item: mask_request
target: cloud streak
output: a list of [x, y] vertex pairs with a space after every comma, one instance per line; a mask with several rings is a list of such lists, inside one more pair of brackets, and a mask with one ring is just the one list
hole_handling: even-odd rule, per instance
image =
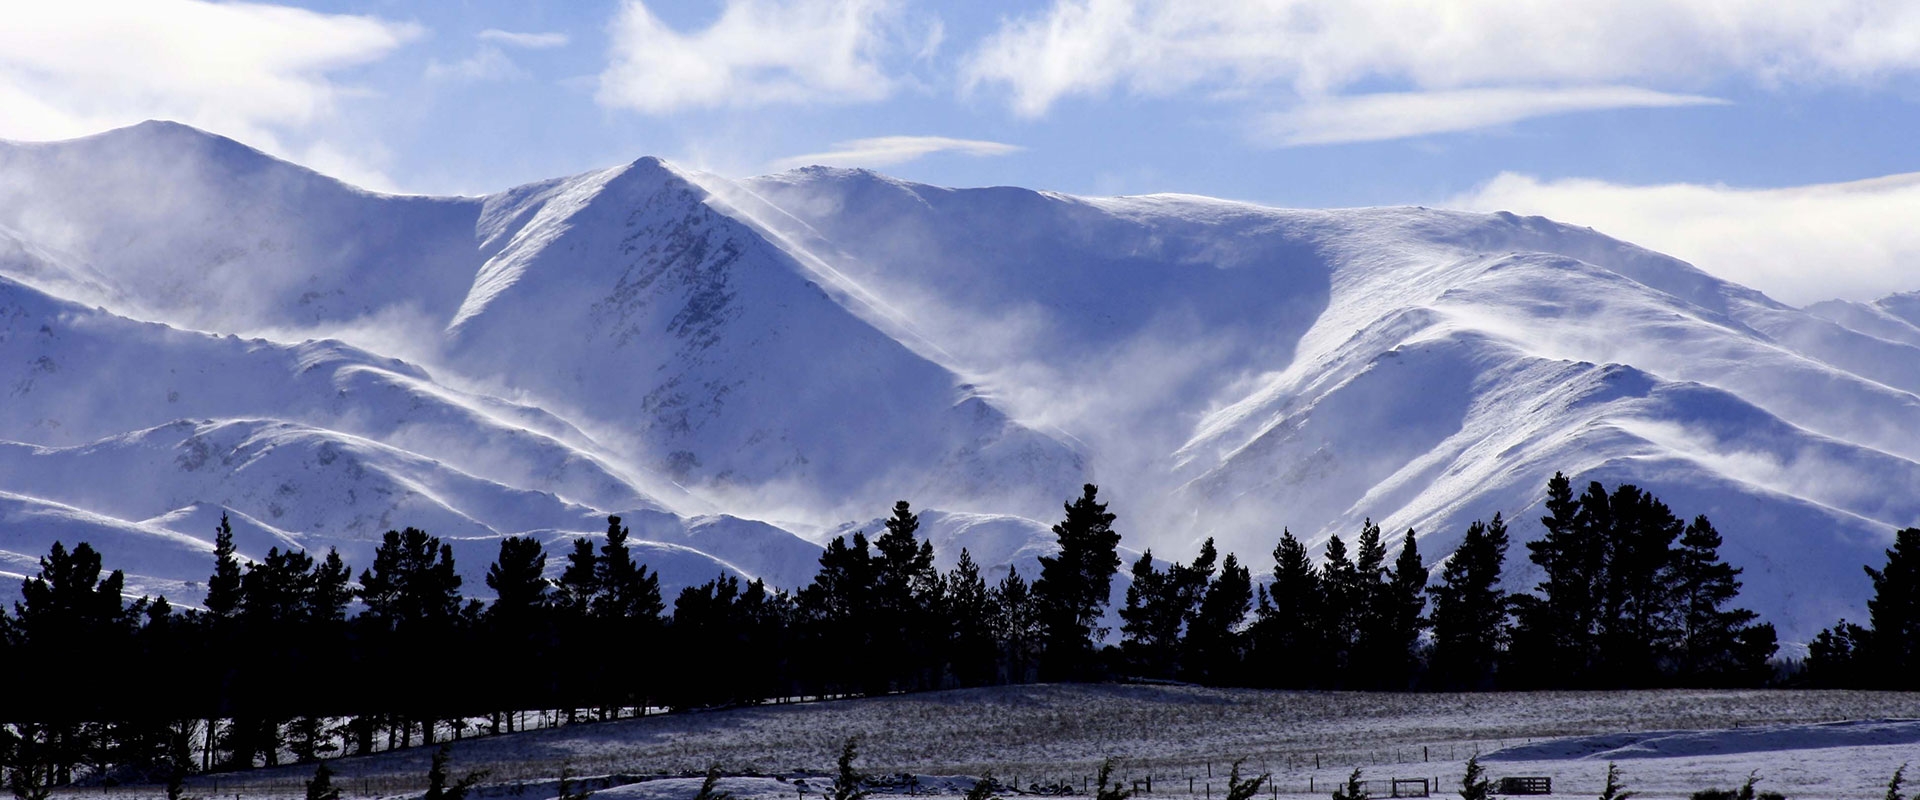
[[833, 150], [789, 157], [773, 162], [772, 169], [782, 170], [811, 165], [850, 167], [881, 167], [905, 163], [931, 154], [949, 152], [979, 157], [1002, 156], [1022, 151], [1020, 146], [998, 142], [931, 136], [886, 136], [853, 140], [836, 143]]
[[1392, 140], [1439, 133], [1461, 132], [1505, 125], [1537, 117], [1596, 110], [1725, 104], [1723, 100], [1704, 96], [1675, 94], [1624, 86], [1563, 88], [1489, 88], [1400, 93], [1378, 93], [1325, 99], [1263, 116], [1255, 127], [1257, 142], [1294, 146]]
[[717, 20], [704, 30], [683, 33], [667, 26], [640, 0], [626, 0], [611, 25], [610, 65], [600, 75], [596, 99], [603, 106], [660, 115], [688, 109], [786, 104], [873, 102], [889, 96], [897, 86], [881, 59], [897, 45], [890, 33], [898, 9], [892, 0], [728, 0]]
[[1592, 227], [1610, 235], [1684, 259], [1717, 276], [1757, 288], [1784, 302], [1802, 304], [1836, 298], [1868, 301], [1894, 292], [1920, 290], [1920, 172], [1854, 182], [1771, 189], [1742, 189], [1717, 185], [1675, 184], [1636, 186], [1581, 179], [1550, 180], [1508, 173], [1450, 201], [1451, 206], [1473, 210], [1501, 210], [1540, 215]]
[[497, 29], [487, 29], [477, 33], [477, 38], [487, 42], [526, 49], [545, 49], [563, 47], [569, 43], [569, 37], [563, 33], [553, 32], [541, 32], [533, 33], [508, 31]]

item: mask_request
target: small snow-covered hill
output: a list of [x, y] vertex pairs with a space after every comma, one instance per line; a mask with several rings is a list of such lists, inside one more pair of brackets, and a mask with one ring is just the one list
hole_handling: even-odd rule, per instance
[[[904, 497], [917, 505], [946, 565], [966, 546], [992, 577], [1046, 552], [1060, 503], [1090, 479], [1113, 504], [1129, 546], [1184, 560], [1207, 535], [1260, 571], [1283, 527], [1316, 544], [1374, 519], [1395, 535], [1414, 528], [1429, 563], [1446, 556], [1470, 520], [1505, 513], [1524, 542], [1550, 475], [1643, 484], [1685, 515], [1710, 514], [1747, 577], [1747, 601], [1795, 640], [1862, 608], [1861, 564], [1877, 562], [1894, 529], [1920, 520], [1920, 302], [1914, 295], [1796, 309], [1652, 251], [1548, 219], [1416, 209], [1284, 210], [1191, 196], [1084, 198], [1015, 188], [941, 189], [863, 171], [810, 168], [738, 182], [649, 159], [470, 199], [373, 195], [184, 125], [149, 123], [76, 141], [0, 146], [0, 573], [24, 573], [54, 539], [90, 538], [145, 589], [194, 600], [220, 511], [231, 512], [245, 555], [276, 546], [336, 547], [361, 564], [384, 529], [413, 525], [454, 540], [473, 589], [500, 536], [537, 535], [557, 551], [621, 514], [673, 587], [732, 571], [793, 587], [808, 580], [821, 537], [858, 528]], [[1533, 581], [1516, 549], [1512, 587]]]

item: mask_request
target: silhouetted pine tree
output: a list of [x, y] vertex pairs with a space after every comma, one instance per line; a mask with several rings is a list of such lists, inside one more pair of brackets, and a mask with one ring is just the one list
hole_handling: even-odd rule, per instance
[[1393, 615], [1387, 578], [1386, 551], [1379, 526], [1369, 519], [1364, 522], [1355, 546], [1356, 607], [1354, 618], [1355, 637], [1351, 652], [1348, 685], [1364, 688], [1379, 688], [1392, 685], [1399, 666], [1393, 655], [1394, 639], [1390, 625]]
[[[70, 691], [15, 693], [7, 702], [29, 718], [72, 722], [112, 720], [121, 709], [128, 682], [117, 671], [121, 655], [131, 646], [137, 618], [123, 603], [124, 575], [117, 569], [103, 576], [101, 556], [88, 543], [80, 542], [70, 551], [58, 541], [39, 562], [39, 572], [24, 579], [11, 623], [23, 643], [25, 657], [12, 664], [18, 686], [70, 687]], [[55, 748], [56, 767], [53, 784], [66, 784], [80, 753]], [[57, 741], [72, 742], [70, 737], [56, 737]]]
[[1873, 675], [1868, 663], [1872, 631], [1842, 618], [1832, 627], [1821, 631], [1809, 645], [1805, 679], [1809, 685], [1830, 688], [1857, 688], [1871, 685]]
[[880, 670], [876, 676], [884, 685], [871, 687], [880, 691], [890, 687], [900, 689], [930, 688], [939, 680], [940, 643], [946, 640], [949, 622], [941, 612], [944, 602], [945, 583], [934, 565], [933, 543], [917, 538], [919, 521], [907, 501], [897, 501], [884, 525], [886, 531], [871, 543], [877, 568], [873, 620], [875, 649], [871, 654]]
[[873, 663], [872, 641], [879, 565], [875, 562], [869, 541], [863, 533], [857, 532], [850, 537], [838, 536], [823, 549], [813, 582], [799, 592], [797, 598], [800, 615], [807, 630], [804, 638], [811, 653], [802, 660], [813, 673], [806, 677], [831, 691], [845, 692], [866, 690], [883, 681], [882, 670]]
[[1474, 522], [1444, 568], [1440, 585], [1429, 588], [1435, 600], [1432, 621], [1435, 637], [1431, 676], [1443, 687], [1478, 689], [1491, 688], [1507, 625], [1508, 603], [1504, 592], [1498, 588], [1508, 542], [1504, 521], [1497, 512], [1490, 523]]
[[461, 607], [459, 591], [462, 581], [456, 570], [451, 547], [421, 530], [409, 527], [402, 531], [387, 531], [376, 551], [373, 567], [361, 573], [359, 596], [367, 607], [365, 613], [377, 623], [396, 629], [446, 627], [457, 619]]
[[203, 606], [207, 614], [216, 619], [228, 619], [238, 613], [241, 593], [242, 567], [237, 557], [228, 515], [223, 512], [216, 534], [214, 554], [215, 558], [215, 569], [208, 581], [208, 590]]
[[1426, 605], [1426, 586], [1429, 576], [1418, 551], [1415, 532], [1410, 528], [1404, 536], [1402, 547], [1382, 586], [1378, 628], [1374, 640], [1376, 647], [1369, 650], [1371, 659], [1377, 664], [1375, 689], [1408, 689], [1416, 677], [1420, 634], [1428, 625], [1423, 615]]
[[[593, 641], [656, 641], [666, 626], [662, 616], [665, 609], [659, 586], [659, 576], [634, 560], [629, 543], [631, 533], [618, 516], [609, 516], [607, 532], [594, 565], [594, 593], [588, 603], [592, 622], [586, 627]], [[596, 686], [602, 717], [615, 713], [622, 707], [641, 705], [647, 691], [653, 689], [655, 660], [648, 659], [632, 664], [600, 663], [587, 678]]]
[[993, 623], [995, 612], [992, 594], [968, 550], [963, 547], [957, 563], [946, 579], [946, 616], [951, 626], [947, 659], [956, 680], [963, 686], [982, 686], [994, 681], [997, 649]]
[[1052, 528], [1059, 544], [1058, 553], [1040, 557], [1041, 574], [1031, 587], [1044, 631], [1042, 675], [1056, 679], [1076, 679], [1093, 677], [1096, 667], [1094, 656], [1095, 640], [1105, 634], [1096, 627], [1109, 598], [1112, 578], [1121, 563], [1116, 549], [1121, 537], [1111, 526], [1116, 517], [1097, 498], [1097, 486], [1086, 483], [1081, 497], [1065, 505], [1065, 519]]
[[1677, 621], [1673, 547], [1685, 526], [1661, 500], [1631, 484], [1623, 484], [1615, 489], [1608, 501], [1611, 519], [1601, 622], [1600, 653], [1608, 681], [1617, 685], [1645, 687], [1659, 683], [1662, 666], [1679, 642], [1680, 626]]
[[1202, 598], [1199, 610], [1189, 622], [1183, 642], [1185, 654], [1182, 660], [1183, 678], [1201, 683], [1216, 685], [1241, 681], [1242, 638], [1239, 628], [1246, 618], [1253, 601], [1253, 588], [1249, 570], [1240, 564], [1236, 555], [1229, 553]]
[[[323, 673], [310, 671], [317, 661], [336, 658], [323, 631], [345, 610], [332, 606], [343, 601], [333, 595], [346, 589], [341, 572], [347, 568], [335, 558], [333, 567], [318, 565], [303, 551], [282, 551], [275, 547], [262, 560], [248, 565], [242, 579], [238, 624], [245, 644], [237, 655], [242, 668], [233, 686], [235, 719], [225, 738], [233, 766], [245, 768], [254, 764], [257, 757], [270, 766], [278, 764], [283, 723], [301, 716], [302, 706], [312, 700], [289, 695], [283, 688], [287, 678], [315, 678], [316, 691], [328, 691]], [[296, 741], [293, 750], [299, 760], [312, 760], [317, 744]]]
[[484, 582], [497, 596], [487, 612], [495, 625], [520, 626], [540, 618], [546, 611], [551, 584], [545, 576], [547, 556], [539, 542], [531, 537], [509, 537], [501, 540], [498, 558], [489, 568]]
[[1173, 650], [1177, 643], [1184, 609], [1176, 605], [1172, 574], [1156, 567], [1150, 547], [1133, 563], [1123, 605], [1118, 613], [1122, 623], [1122, 655], [1132, 673], [1145, 677], [1163, 678], [1172, 676]]
[[552, 604], [573, 619], [583, 619], [591, 616], [594, 599], [600, 594], [598, 558], [591, 540], [585, 537], [575, 538], [568, 556], [567, 565], [556, 584]]
[[1191, 651], [1184, 643], [1188, 634], [1196, 624], [1215, 576], [1219, 555], [1213, 539], [1209, 538], [1203, 541], [1198, 553], [1191, 562], [1171, 564], [1169, 571], [1169, 588], [1170, 602], [1178, 619], [1172, 626], [1174, 633], [1170, 648], [1173, 652], [1171, 675], [1183, 674], [1190, 671], [1187, 661]]
[[1039, 656], [1044, 634], [1039, 608], [1032, 595], [1029, 584], [1022, 578], [1016, 566], [1010, 566], [1008, 575], [992, 589], [990, 597], [993, 607], [993, 628], [1001, 663], [999, 681], [1003, 683], [1026, 683], [1037, 680]]
[[[377, 549], [372, 568], [361, 572], [359, 595], [367, 610], [355, 620], [374, 648], [379, 669], [401, 675], [456, 652], [461, 617], [461, 578], [457, 573], [451, 546], [411, 526], [401, 531], [387, 531]], [[432, 744], [435, 739], [435, 720], [443, 718], [466, 688], [452, 679], [428, 684], [405, 682], [379, 687], [389, 693], [380, 704], [400, 726], [403, 740], [413, 723], [421, 723], [423, 743]]]
[[754, 700], [798, 694], [800, 689], [792, 659], [797, 612], [793, 597], [786, 592], [770, 589], [763, 580], [756, 579], [746, 584], [735, 603], [734, 620], [741, 631], [744, 651], [743, 660], [754, 674], [745, 687]]
[[785, 594], [768, 591], [763, 581], [755, 580], [742, 586], [736, 576], [724, 576], [701, 586], [684, 589], [676, 600], [673, 620], [674, 652], [683, 654], [671, 688], [679, 693], [676, 705], [707, 705], [719, 703], [749, 702], [790, 693], [796, 686], [789, 677], [793, 663], [785, 658], [791, 643], [787, 633], [794, 620], [793, 604]]
[[1329, 538], [1326, 547], [1325, 563], [1321, 571], [1321, 582], [1324, 600], [1321, 606], [1320, 630], [1327, 650], [1327, 678], [1331, 686], [1352, 683], [1349, 668], [1355, 665], [1352, 658], [1369, 596], [1369, 590], [1354, 563], [1349, 557], [1344, 541], [1337, 535]]
[[330, 547], [328, 555], [314, 571], [314, 589], [309, 607], [309, 617], [313, 622], [325, 625], [343, 623], [346, 619], [346, 610], [353, 598], [354, 591], [351, 585], [351, 569], [346, 565], [336, 549]]
[[630, 529], [622, 525], [619, 516], [610, 516], [608, 531], [595, 564], [595, 594], [590, 604], [593, 615], [602, 619], [633, 621], [640, 626], [627, 633], [638, 634], [657, 626], [665, 607], [660, 593], [658, 575], [634, 561], [628, 544]]
[[751, 654], [744, 651], [747, 632], [738, 617], [740, 586], [737, 576], [723, 575], [704, 585], [685, 587], [676, 598], [670, 625], [673, 636], [672, 651], [678, 655], [670, 675], [670, 700], [674, 706], [682, 708], [725, 704], [746, 700], [751, 687], [743, 673], [751, 667]]
[[1324, 678], [1328, 663], [1326, 641], [1321, 624], [1325, 617], [1324, 604], [1326, 599], [1321, 574], [1303, 545], [1284, 528], [1283, 534], [1273, 553], [1275, 563], [1273, 583], [1259, 590], [1255, 623], [1252, 631], [1251, 680], [1262, 685], [1295, 688], [1317, 685]]
[[1538, 540], [1527, 543], [1530, 561], [1540, 566], [1546, 577], [1534, 588], [1537, 594], [1514, 597], [1515, 627], [1510, 657], [1509, 685], [1534, 680], [1576, 684], [1586, 680], [1592, 671], [1592, 660], [1598, 648], [1598, 632], [1606, 555], [1606, 530], [1610, 525], [1605, 493], [1596, 482], [1590, 485], [1586, 504], [1573, 497], [1570, 480], [1558, 472], [1549, 482], [1545, 506], [1549, 514], [1540, 519], [1547, 532]]
[[1758, 685], [1767, 678], [1767, 665], [1777, 648], [1776, 635], [1771, 624], [1757, 624], [1758, 614], [1743, 608], [1726, 608], [1740, 593], [1739, 569], [1722, 562], [1717, 552], [1723, 540], [1705, 515], [1697, 516], [1682, 534], [1674, 562], [1673, 573], [1682, 612], [1677, 671], [1680, 680], [1694, 685], [1715, 686]]
[[1920, 529], [1906, 528], [1896, 533], [1894, 546], [1886, 551], [1887, 563], [1880, 569], [1864, 568], [1873, 583], [1874, 595], [1868, 602], [1871, 630], [1867, 651], [1871, 668], [1875, 674], [1873, 683], [1881, 688], [1920, 689]]

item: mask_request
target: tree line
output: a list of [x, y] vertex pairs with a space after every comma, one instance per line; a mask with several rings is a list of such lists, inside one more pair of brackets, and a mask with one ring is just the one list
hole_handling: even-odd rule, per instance
[[[1115, 631], [1105, 627], [1112, 584], [1122, 565], [1114, 516], [1089, 484], [1052, 529], [1059, 545], [1030, 580], [1016, 569], [990, 583], [968, 551], [943, 573], [909, 503], [898, 502], [874, 538], [858, 532], [827, 543], [812, 582], [792, 593], [726, 574], [665, 601], [657, 574], [632, 557], [629, 530], [613, 516], [602, 539], [576, 538], [551, 579], [547, 551], [534, 538], [506, 537], [485, 576], [492, 602], [465, 598], [450, 546], [417, 528], [388, 532], [358, 578], [338, 555], [270, 550], [261, 561], [242, 561], [223, 518], [202, 609], [179, 610], [162, 597], [124, 602], [124, 578], [86, 544], [54, 546], [0, 625], [0, 685], [10, 690], [0, 727], [0, 771], [50, 786], [84, 777], [140, 780], [366, 753], [480, 731], [513, 731], [525, 710], [554, 710], [570, 722], [654, 710], [1027, 682], [1144, 678], [1251, 687], [1403, 690], [1756, 686], [1773, 679], [1774, 629], [1734, 603], [1741, 571], [1718, 558], [1721, 537], [1704, 515], [1684, 524], [1661, 501], [1636, 487], [1590, 485], [1579, 497], [1559, 474], [1549, 483], [1543, 536], [1526, 547], [1544, 577], [1531, 592], [1508, 595], [1501, 587], [1509, 536], [1502, 516], [1472, 524], [1433, 582], [1410, 529], [1393, 556], [1379, 526], [1365, 522], [1351, 549], [1335, 535], [1318, 558], [1283, 529], [1267, 583], [1208, 539], [1191, 561], [1166, 563], [1145, 552], [1133, 563]], [[1920, 567], [1920, 530], [1901, 531], [1885, 570], [1868, 570], [1878, 591], [1870, 629], [1842, 622], [1816, 641], [1807, 676], [1838, 685], [1913, 683], [1916, 569]]]

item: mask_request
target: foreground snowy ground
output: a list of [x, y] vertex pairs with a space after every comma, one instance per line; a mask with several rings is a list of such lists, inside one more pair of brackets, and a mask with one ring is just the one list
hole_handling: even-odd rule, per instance
[[[1685, 797], [1699, 788], [1736, 786], [1755, 769], [1764, 788], [1795, 798], [1880, 798], [1888, 775], [1903, 762], [1920, 763], [1920, 693], [1693, 691], [1491, 694], [1391, 694], [1270, 692], [1131, 686], [1030, 686], [662, 716], [457, 742], [452, 753], [455, 770], [491, 769], [489, 797], [549, 798], [563, 764], [578, 775], [615, 776], [624, 785], [597, 793], [602, 800], [691, 798], [699, 781], [676, 778], [716, 762], [732, 777], [720, 786], [742, 800], [820, 797], [837, 750], [849, 736], [863, 736], [859, 767], [872, 774], [916, 776], [922, 794], [956, 796], [986, 769], [1008, 782], [1080, 785], [1107, 755], [1119, 759], [1121, 776], [1130, 781], [1151, 777], [1157, 798], [1208, 797], [1223, 794], [1228, 765], [1237, 758], [1276, 777], [1275, 797], [1323, 796], [1356, 765], [1370, 778], [1426, 778], [1440, 782], [1438, 795], [1454, 796], [1465, 758], [1478, 751], [1492, 776], [1552, 776], [1557, 796], [1597, 796], [1610, 759], [1641, 798]], [[429, 752], [419, 749], [334, 763], [350, 796], [394, 796], [420, 792]], [[297, 796], [310, 767], [195, 780], [189, 793], [207, 797]], [[156, 795], [156, 789], [113, 789], [113, 797]]]

